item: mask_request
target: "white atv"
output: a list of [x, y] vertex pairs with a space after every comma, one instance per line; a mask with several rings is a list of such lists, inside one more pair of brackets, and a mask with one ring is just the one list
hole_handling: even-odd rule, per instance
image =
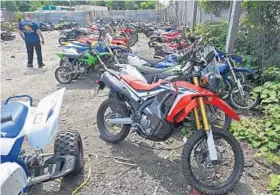
[[[0, 147], [1, 145], [0, 185], [2, 194], [6, 195], [17, 195], [23, 193], [27, 193], [27, 187], [33, 184], [43, 182], [70, 175], [78, 172], [83, 168], [84, 164], [83, 146], [80, 134], [76, 131], [58, 131], [58, 122], [63, 98], [65, 91], [65, 87], [42, 99], [39, 103], [37, 107], [32, 107], [32, 98], [26, 95], [20, 96], [14, 96], [7, 99], [5, 103], [1, 107], [1, 136]], [[29, 145], [35, 152], [30, 155], [26, 155], [22, 148], [22, 144], [25, 136], [28, 136], [28, 141]], [[54, 139], [54, 153], [44, 154], [43, 151], [47, 145], [53, 143]], [[16, 98], [29, 98], [28, 102], [16, 101], [9, 101]]]

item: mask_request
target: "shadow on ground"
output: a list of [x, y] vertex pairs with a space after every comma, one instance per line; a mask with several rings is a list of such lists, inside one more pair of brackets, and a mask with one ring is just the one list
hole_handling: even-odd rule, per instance
[[87, 76], [81, 75], [78, 79], [70, 81], [72, 82], [68, 84], [63, 84], [59, 83], [57, 84], [57, 88], [62, 88], [66, 87], [68, 90], [83, 89], [97, 89], [98, 85], [96, 84], [96, 80], [100, 78], [101, 77], [97, 75]]
[[114, 147], [113, 155], [117, 156], [121, 156], [129, 158], [142, 168], [144, 173], [152, 177], [156, 180], [171, 194], [177, 195], [184, 194], [190, 194], [187, 190], [188, 184], [186, 180], [183, 176], [181, 165], [179, 163], [172, 161], [163, 159], [153, 152], [153, 150], [147, 148], [139, 147], [127, 141], [123, 141], [122, 143]]
[[44, 187], [44, 183], [39, 184], [35, 184], [35, 185], [30, 187], [30, 194], [50, 195], [70, 195], [84, 180], [84, 172], [82, 172], [77, 175], [71, 176], [71, 175], [65, 178], [64, 177], [62, 181], [57, 180], [51, 181], [46, 182], [49, 183], [51, 187], [51, 190], [46, 190]]

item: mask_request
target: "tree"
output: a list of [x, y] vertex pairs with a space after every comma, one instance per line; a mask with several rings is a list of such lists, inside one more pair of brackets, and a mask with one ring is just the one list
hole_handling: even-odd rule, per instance
[[29, 11], [33, 11], [38, 10], [36, 9], [43, 6], [41, 2], [42, 1], [32, 1], [30, 6]]
[[16, 1], [16, 3], [19, 9], [19, 11], [24, 12], [29, 11], [31, 2], [29, 1]]
[[207, 13], [212, 13], [216, 16], [220, 16], [221, 12], [224, 10], [228, 9], [230, 5], [230, 1], [199, 1], [199, 6]]
[[17, 17], [17, 21], [20, 22], [22, 19], [23, 21], [24, 16], [23, 18], [23, 13], [21, 12], [17, 12], [16, 17]]
[[141, 2], [140, 7], [142, 9], [147, 9], [148, 7], [147, 2], [143, 1], [145, 2]]
[[17, 5], [15, 1], [3, 1], [1, 5], [3, 7], [8, 11], [13, 12], [15, 12], [19, 10]]
[[156, 4], [155, 0], [149, 0], [151, 1], [147, 1], [147, 9], [155, 9], [155, 2]]
[[112, 9], [115, 10], [124, 10], [125, 8], [125, 2], [123, 1], [113, 1], [112, 4]]
[[134, 0], [126, 0], [125, 3], [125, 9], [130, 10], [137, 10], [138, 9], [138, 5], [136, 4]]

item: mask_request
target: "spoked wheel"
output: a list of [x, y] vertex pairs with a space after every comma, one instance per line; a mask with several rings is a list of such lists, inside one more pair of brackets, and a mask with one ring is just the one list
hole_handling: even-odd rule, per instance
[[126, 106], [122, 104], [118, 104], [117, 100], [112, 99], [109, 101], [110, 100], [105, 100], [100, 106], [97, 113], [97, 124], [101, 137], [105, 140], [112, 143], [117, 143], [125, 139], [129, 133], [130, 129], [130, 125], [124, 124], [125, 125], [113, 124], [108, 124], [107, 119], [120, 118], [125, 117], [129, 117], [129, 111], [128, 111]]
[[59, 83], [60, 82], [62, 84], [69, 84], [73, 79], [73, 73], [72, 75], [71, 70], [67, 67], [66, 67], [60, 66], [62, 67], [58, 67], [55, 72], [55, 77]]
[[251, 109], [255, 107], [259, 104], [260, 100], [260, 95], [258, 94], [259, 95], [254, 94], [254, 88], [252, 85], [243, 83], [242, 86], [243, 92], [244, 90], [244, 95], [242, 95], [237, 85], [234, 87], [232, 89], [229, 94], [229, 98], [230, 104], [236, 108], [241, 109]]
[[68, 39], [65, 37], [60, 37], [58, 41], [60, 45], [65, 45], [67, 43]]
[[221, 90], [219, 93], [219, 97], [225, 100], [226, 99], [228, 98], [229, 94], [229, 93], [231, 90], [233, 86], [232, 82], [228, 79], [224, 79], [222, 83]]
[[244, 166], [244, 159], [242, 150], [239, 143], [231, 133], [222, 129], [213, 126], [212, 131], [216, 148], [218, 159], [217, 161], [210, 161], [207, 143], [207, 138], [206, 131], [202, 130], [195, 132], [192, 136], [187, 142], [184, 146], [182, 156], [183, 171], [186, 178], [194, 188], [206, 194], [224, 194], [228, 192], [233, 189], [236, 184], [239, 180], [242, 174]]
[[158, 47], [158, 42], [154, 40], [152, 40], [148, 42], [148, 46], [151, 47], [155, 47], [155, 49], [157, 45]]
[[138, 39], [137, 34], [133, 33], [131, 33], [128, 38], [128, 45], [129, 47], [134, 46]]
[[[71, 59], [65, 60], [67, 59], [62, 58], [60, 61], [59, 65], [64, 67], [68, 67], [72, 65], [70, 64], [75, 59]], [[80, 73], [75, 73], [72, 78], [72, 80], [74, 80], [78, 79], [78, 78], [80, 75]], [[76, 61], [75, 63], [77, 63]]]
[[231, 123], [231, 118], [224, 112], [218, 108], [211, 105], [207, 105], [207, 110], [209, 113], [209, 118], [211, 122], [212, 125], [225, 130], [228, 130]]

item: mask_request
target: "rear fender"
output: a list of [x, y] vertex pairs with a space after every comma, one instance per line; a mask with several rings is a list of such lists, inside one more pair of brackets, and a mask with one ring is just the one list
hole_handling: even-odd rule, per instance
[[254, 71], [248, 68], [238, 67], [234, 67], [234, 71], [237, 72], [244, 72], [254, 75], [255, 74]]
[[112, 44], [121, 45], [127, 46], [125, 45], [127, 44], [123, 41], [118, 40], [114, 40], [113, 39]]
[[110, 46], [110, 47], [113, 51], [117, 50], [121, 50], [123, 52], [127, 52], [127, 48], [124, 46], [121, 45], [117, 46]]

